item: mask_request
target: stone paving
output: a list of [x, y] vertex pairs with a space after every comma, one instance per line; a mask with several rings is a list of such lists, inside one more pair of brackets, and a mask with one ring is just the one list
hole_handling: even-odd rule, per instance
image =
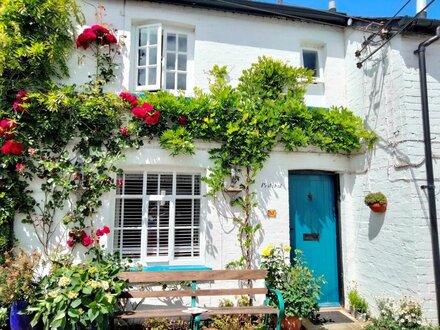
[[[332, 330], [356, 330], [363, 329], [363, 328], [366, 324], [366, 322], [364, 322], [357, 320], [351, 316], [348, 312], [343, 309], [336, 309], [354, 321], [353, 323], [327, 323], [319, 325], [315, 325], [310, 322], [311, 321], [305, 320], [303, 322], [303, 327], [307, 330], [327, 330], [325, 329]], [[329, 311], [329, 308], [324, 310]]]

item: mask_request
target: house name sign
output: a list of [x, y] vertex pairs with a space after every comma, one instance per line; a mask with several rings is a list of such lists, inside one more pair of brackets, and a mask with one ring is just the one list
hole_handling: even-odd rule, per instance
[[281, 189], [285, 189], [285, 185], [282, 183], [275, 182], [271, 182], [267, 183], [268, 182], [264, 182], [262, 183], [261, 184], [261, 188], [273, 189], [277, 188]]

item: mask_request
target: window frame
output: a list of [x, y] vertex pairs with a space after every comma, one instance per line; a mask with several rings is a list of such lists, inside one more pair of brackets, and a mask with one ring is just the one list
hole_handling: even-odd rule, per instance
[[304, 61], [304, 51], [312, 52], [316, 53], [317, 59], [316, 57], [317, 63], [317, 68], [316, 70], [317, 76], [313, 76], [313, 83], [324, 83], [324, 73], [322, 53], [321, 49], [320, 49], [313, 47], [306, 47], [302, 46], [301, 49], [300, 57], [301, 62], [301, 66], [305, 68]]
[[[115, 233], [116, 229], [116, 199], [142, 199], [142, 221], [141, 236], [140, 259], [136, 259], [132, 258], [134, 262], [140, 263], [144, 266], [155, 265], [167, 265], [171, 266], [188, 265], [205, 265], [205, 249], [206, 251], [205, 233], [206, 222], [202, 219], [206, 219], [206, 199], [202, 197], [206, 194], [206, 187], [202, 180], [200, 180], [200, 190], [199, 195], [176, 195], [176, 189], [177, 175], [199, 175], [203, 177], [202, 171], [198, 170], [169, 170], [161, 168], [147, 169], [130, 168], [123, 171], [124, 174], [143, 174], [143, 195], [129, 195], [117, 194], [116, 190], [111, 197], [113, 201], [111, 210], [113, 218], [113, 227], [112, 234], [108, 242], [109, 249], [114, 252], [121, 252], [121, 249], [114, 246]], [[199, 222], [198, 226], [199, 236], [199, 256], [174, 258], [175, 216], [175, 204], [177, 199], [189, 199], [193, 200], [198, 199], [200, 202]], [[168, 252], [167, 256], [163, 256], [147, 257], [147, 251], [148, 219], [148, 208], [149, 202], [170, 201], [169, 213]], [[147, 195], [145, 189], [146, 186], [147, 174], [172, 174], [172, 195]]]
[[[195, 42], [194, 29], [186, 26], [181, 26], [178, 24], [171, 24], [154, 21], [148, 22], [143, 21], [143, 24], [136, 24], [132, 26], [131, 52], [134, 56], [129, 56], [131, 77], [128, 82], [130, 89], [136, 92], [144, 92], [146, 91], [153, 92], [161, 90], [177, 94], [184, 92], [185, 95], [189, 95], [194, 88], [194, 54]], [[138, 86], [137, 82], [138, 80], [138, 70], [139, 51], [139, 37], [140, 29], [152, 26], [160, 26], [160, 37], [158, 35], [158, 42], [160, 38], [160, 50], [158, 53], [158, 62], [157, 67], [161, 71], [157, 74], [160, 78], [155, 85], [148, 85]], [[187, 35], [187, 50], [186, 54], [187, 58], [186, 69], [186, 90], [172, 89], [166, 89], [166, 48], [166, 42], [165, 38], [168, 33], [183, 34]], [[146, 77], [146, 84], [148, 81]]]

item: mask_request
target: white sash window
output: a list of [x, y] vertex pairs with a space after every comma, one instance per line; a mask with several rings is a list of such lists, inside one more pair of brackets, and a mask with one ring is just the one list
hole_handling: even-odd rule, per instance
[[120, 252], [123, 257], [127, 257], [144, 262], [170, 262], [184, 260], [200, 260], [200, 228], [201, 174], [142, 172], [127, 172], [117, 178], [123, 180], [122, 186], [118, 188], [116, 197], [114, 241], [114, 250]]

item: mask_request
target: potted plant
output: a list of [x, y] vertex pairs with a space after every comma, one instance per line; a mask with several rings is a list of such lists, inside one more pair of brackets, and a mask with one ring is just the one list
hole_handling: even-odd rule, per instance
[[353, 316], [357, 319], [364, 321], [367, 319], [368, 305], [368, 303], [365, 298], [361, 297], [357, 288], [354, 288], [349, 291], [348, 296], [350, 308], [350, 310]]
[[35, 271], [38, 266], [40, 259], [40, 254], [36, 252], [29, 254], [21, 249], [14, 249], [10, 252], [5, 253], [5, 260], [4, 264], [0, 266], [0, 305], [10, 309], [9, 318], [9, 323], [11, 330], [23, 330], [32, 329], [30, 323], [32, 319], [32, 315], [28, 315], [25, 311], [27, 306], [35, 300], [35, 289], [37, 285], [37, 280], [35, 277]]
[[321, 287], [325, 282], [323, 276], [315, 277], [314, 273], [306, 265], [302, 251], [298, 250], [294, 250], [295, 256], [293, 265], [289, 265], [289, 257], [284, 254], [290, 251], [290, 247], [273, 247], [271, 245], [263, 251], [262, 258], [262, 267], [268, 270], [267, 284], [281, 291], [284, 299], [285, 311], [285, 318], [283, 322], [283, 329], [288, 330], [296, 330], [301, 328], [301, 320], [307, 318], [312, 318], [319, 309], [318, 301], [321, 294]]
[[126, 285], [125, 281], [118, 278], [118, 273], [125, 269], [117, 259], [110, 255], [105, 257], [101, 255], [97, 258], [77, 264], [67, 263], [55, 265], [48, 275], [44, 277], [38, 285], [37, 300], [28, 309], [36, 314], [31, 324], [35, 326], [41, 319], [46, 330], [56, 328], [66, 330], [75, 330], [79, 327], [83, 329], [108, 329], [109, 318], [117, 308], [117, 298], [122, 292]]
[[378, 213], [382, 213], [386, 211], [387, 207], [387, 200], [386, 196], [382, 193], [381, 192], [377, 192], [375, 193], [370, 193], [365, 196], [364, 201], [366, 205], [370, 207], [371, 210]]

